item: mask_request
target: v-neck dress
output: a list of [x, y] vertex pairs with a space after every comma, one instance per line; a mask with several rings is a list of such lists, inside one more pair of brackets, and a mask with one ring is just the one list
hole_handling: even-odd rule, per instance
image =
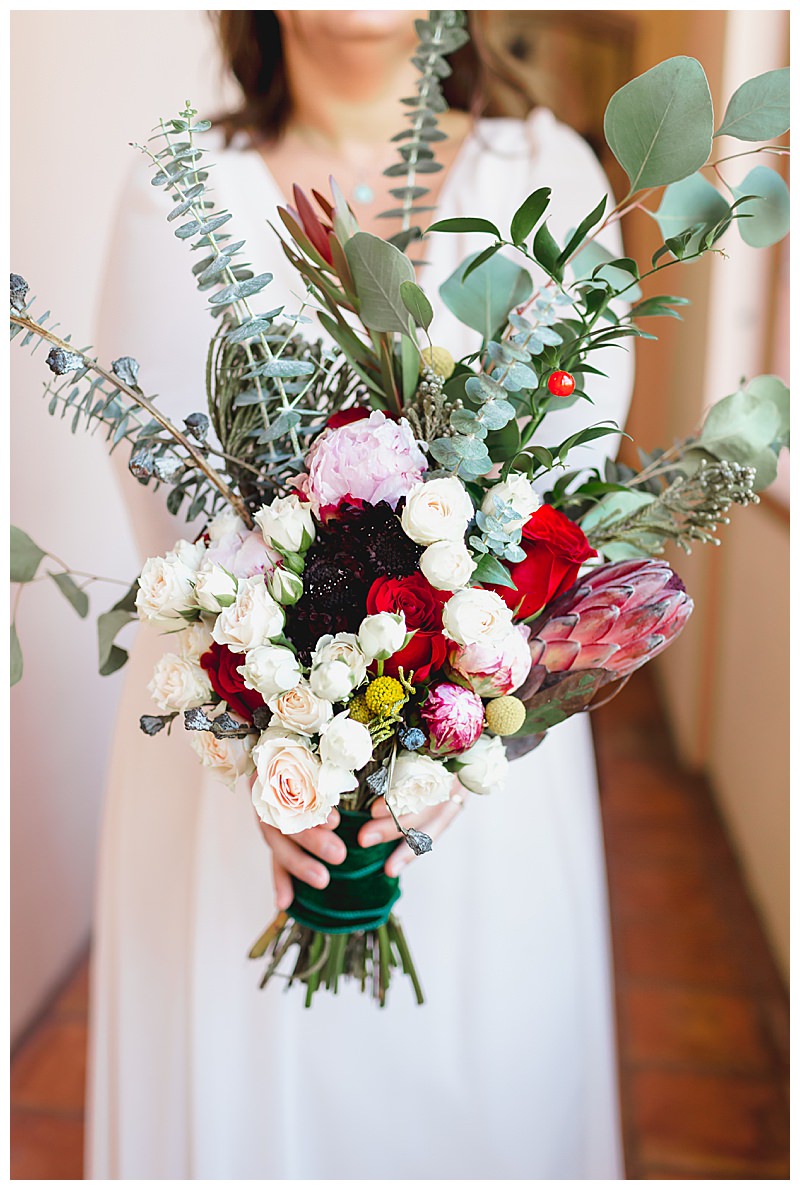
[[[92, 973], [87, 1176], [92, 1178], [247, 1179], [592, 1179], [622, 1177], [605, 871], [594, 759], [588, 717], [576, 717], [552, 732], [539, 749], [512, 763], [505, 793], [473, 797], [431, 854], [406, 869], [398, 910], [424, 985], [427, 1003], [419, 1008], [403, 980], [395, 981], [383, 1011], [351, 985], [304, 1008], [300, 991], [275, 981], [259, 991], [260, 965], [247, 960], [247, 950], [275, 912], [269, 851], [260, 835], [245, 782], [233, 793], [203, 771], [182, 730], [148, 739], [138, 729], [139, 714], [150, 710], [146, 686], [164, 642], [157, 632], [141, 627], [131, 653], [109, 767], [98, 878]], [[203, 407], [205, 354], [213, 324], [191, 274], [192, 257], [166, 220], [168, 203], [140, 165], [122, 197], [110, 248], [96, 340], [102, 359], [130, 353], [141, 362], [141, 384], [175, 420]], [[439, 217], [479, 213], [504, 227], [525, 195], [544, 184], [553, 188], [551, 231], [561, 241], [609, 188], [595, 157], [582, 139], [543, 108], [524, 120], [479, 120], [451, 166], [440, 198]], [[231, 224], [257, 271], [274, 272], [266, 304], [296, 310], [304, 294], [270, 228], [282, 197], [264, 162], [253, 150], [235, 145], [214, 151], [214, 200], [235, 214]], [[632, 383], [632, 356], [616, 349], [602, 362], [608, 376], [592, 378], [593, 409], [583, 403], [547, 416], [540, 441], [552, 445], [591, 420], [625, 419]], [[438, 299], [438, 287], [483, 237], [445, 234], [432, 237], [423, 279], [434, 306], [433, 340], [459, 356], [478, 344]], [[125, 477], [122, 481], [142, 558], [167, 551], [187, 527], [166, 512], [163, 500]], [[581, 463], [596, 463], [617, 443], [606, 438], [582, 451]], [[613, 229], [604, 241], [616, 253], [621, 247]]]

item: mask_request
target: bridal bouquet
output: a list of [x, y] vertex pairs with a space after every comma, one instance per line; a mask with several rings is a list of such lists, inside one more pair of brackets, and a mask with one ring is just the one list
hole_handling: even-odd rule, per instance
[[[167, 506], [196, 525], [165, 557], [149, 559], [127, 595], [98, 621], [102, 672], [110, 673], [126, 661], [115, 636], [136, 615], [166, 636], [149, 689], [156, 710], [140, 719], [148, 736], [182, 723], [200, 762], [232, 788], [246, 777], [260, 819], [288, 835], [322, 824], [336, 806], [348, 855], [322, 890], [295, 880], [295, 902], [270, 925], [250, 953], [269, 961], [262, 985], [282, 968], [307, 994], [353, 976], [383, 1004], [393, 969], [400, 967], [423, 995], [394, 907], [401, 889], [383, 868], [394, 843], [361, 849], [355, 839], [375, 800], [383, 797], [401, 835], [417, 855], [431, 849], [431, 838], [399, 820], [450, 798], [455, 780], [476, 794], [501, 793], [508, 761], [539, 744], [548, 730], [607, 696], [676, 637], [692, 612], [692, 600], [662, 554], [666, 543], [711, 542], [731, 503], [748, 504], [771, 479], [788, 433], [788, 391], [777, 377], [759, 376], [717, 403], [690, 436], [629, 466], [568, 470], [572, 450], [620, 429], [600, 418], [561, 442], [549, 441], [543, 421], [550, 408], [590, 398], [596, 350], [643, 333], [639, 320], [676, 313], [681, 297], [640, 295], [642, 280], [711, 251], [734, 224], [748, 243], [767, 245], [786, 233], [780, 175], [759, 165], [730, 202], [703, 174], [715, 134], [761, 142], [782, 136], [788, 125], [788, 71], [749, 80], [733, 95], [717, 134], [705, 74], [693, 58], [670, 59], [616, 92], [606, 112], [606, 139], [630, 178], [631, 190], [611, 212], [604, 197], [561, 245], [548, 229], [549, 188], [538, 189], [521, 203], [506, 234], [482, 216], [435, 221], [426, 233], [477, 232], [489, 239], [440, 289], [440, 298], [476, 335], [478, 350], [458, 361], [430, 336], [434, 311], [412, 261], [425, 174], [433, 172], [447, 56], [466, 39], [461, 14], [444, 10], [419, 23], [418, 92], [407, 102], [410, 126], [399, 134], [392, 217], [402, 226], [389, 240], [363, 232], [333, 180], [329, 197], [296, 191], [278, 242], [305, 283], [308, 298], [299, 311], [252, 307], [272, 276], [252, 271], [211, 198], [198, 137], [210, 126], [189, 105], [145, 146], [177, 234], [198, 252], [193, 271], [218, 323], [207, 354], [208, 408], [175, 427], [139, 386], [139, 363], [124, 356], [106, 368], [34, 316], [23, 277], [11, 275], [11, 332], [50, 343], [50, 411], [107, 427], [111, 447], [126, 442], [135, 480], [167, 491]], [[658, 190], [663, 196], [654, 216], [666, 237], [646, 269], [599, 247], [597, 233]], [[17, 528], [12, 531], [12, 578], [31, 582], [45, 553]], [[52, 577], [82, 615], [89, 606], [84, 587], [66, 567]], [[310, 336], [308, 310], [314, 310], [328, 341]], [[12, 665], [21, 676], [21, 652], [12, 629]]]

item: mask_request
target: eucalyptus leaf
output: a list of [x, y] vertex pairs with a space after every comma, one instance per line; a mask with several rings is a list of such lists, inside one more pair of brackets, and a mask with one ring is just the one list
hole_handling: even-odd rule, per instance
[[10, 627], [10, 685], [13, 686], [19, 682], [23, 675], [23, 657], [16, 627], [13, 622]]
[[713, 106], [707, 79], [700, 63], [692, 57], [678, 56], [666, 60], [629, 82], [613, 95], [606, 109], [604, 121], [605, 136], [610, 148], [630, 179], [632, 193], [641, 189], [674, 183], [688, 176], [705, 164], [711, 151], [713, 134]]
[[89, 599], [85, 592], [79, 588], [70, 575], [65, 572], [48, 572], [56, 585], [81, 618], [85, 618], [89, 610]]
[[516, 590], [516, 585], [512, 580], [507, 568], [496, 558], [488, 553], [483, 553], [480, 558], [470, 580], [471, 583], [488, 583], [497, 586], [507, 587]]
[[400, 285], [400, 294], [402, 302], [418, 326], [428, 329], [433, 319], [433, 309], [425, 293], [414, 281], [403, 281]]
[[627, 517], [632, 513], [653, 502], [656, 497], [651, 493], [631, 490], [613, 493], [596, 503], [581, 519], [581, 528], [591, 542], [591, 530], [602, 527], [605, 531], [615, 522]]
[[28, 582], [34, 578], [39, 565], [46, 553], [37, 546], [27, 534], [13, 524], [10, 528], [10, 582]]
[[638, 284], [632, 284], [630, 274], [614, 262], [619, 259], [596, 241], [590, 241], [572, 258], [571, 267], [577, 280], [587, 279], [594, 274], [609, 284], [615, 292], [625, 290], [624, 301], [636, 302], [641, 298], [642, 292]]
[[[716, 225], [729, 214], [729, 205], [716, 188], [699, 173], [694, 173], [687, 178], [668, 186], [664, 192], [661, 203], [654, 217], [665, 240], [693, 225], [701, 224], [705, 229]], [[698, 242], [702, 233], [698, 232], [695, 238]]]
[[121, 610], [112, 610], [98, 617], [97, 627], [98, 633], [98, 661], [100, 674], [105, 676], [119, 668], [127, 659], [127, 652], [115, 646], [114, 641], [119, 632], [129, 623], [135, 619], [135, 615], [127, 611]]
[[351, 270], [359, 301], [359, 315], [365, 326], [374, 331], [409, 333], [409, 314], [401, 298], [400, 287], [404, 281], [414, 282], [414, 268], [408, 257], [391, 244], [369, 233], [359, 232], [350, 238], [343, 247]]
[[719, 459], [725, 459], [754, 467], [756, 471], [755, 488], [760, 491], [775, 478], [777, 466], [772, 443], [780, 436], [785, 420], [779, 403], [770, 397], [762, 399], [757, 388], [755, 392], [740, 390], [715, 403], [709, 411], [694, 449], [684, 457], [685, 469], [689, 469], [703, 457], [705, 451]]
[[464, 279], [465, 272], [474, 257], [469, 256], [439, 288], [439, 293], [445, 305], [461, 322], [479, 332], [486, 341], [492, 339], [497, 328], [504, 324], [510, 311], [528, 298], [533, 290], [531, 278], [526, 271], [504, 257], [496, 254]]
[[746, 81], [735, 91], [729, 102], [722, 123], [714, 136], [728, 135], [743, 141], [765, 141], [780, 136], [788, 130], [790, 125], [790, 71], [787, 67], [766, 72]]
[[732, 188], [739, 199], [745, 196], [755, 196], [739, 204], [739, 213], [750, 217], [737, 220], [738, 231], [746, 244], [758, 248], [768, 247], [778, 242], [788, 233], [790, 224], [790, 199], [788, 187], [782, 178], [773, 170], [765, 166], [755, 166], [738, 186]]

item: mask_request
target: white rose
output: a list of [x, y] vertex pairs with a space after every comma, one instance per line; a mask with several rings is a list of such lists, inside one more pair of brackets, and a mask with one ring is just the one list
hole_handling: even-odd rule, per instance
[[202, 564], [206, 551], [206, 546], [201, 540], [194, 543], [184, 539], [179, 539], [168, 556], [174, 555], [191, 570], [196, 572]]
[[220, 613], [212, 631], [213, 641], [226, 645], [234, 652], [246, 652], [281, 634], [284, 623], [284, 611], [268, 592], [263, 575], [258, 575], [241, 581], [233, 604]]
[[320, 732], [333, 717], [333, 708], [331, 702], [316, 695], [306, 683], [299, 683], [277, 694], [267, 702], [273, 714], [271, 725], [284, 727], [286, 730], [310, 737]]
[[477, 588], [467, 588], [456, 592], [443, 608], [442, 619], [444, 635], [462, 645], [500, 641], [505, 638], [512, 629], [512, 612], [495, 592]]
[[207, 560], [201, 566], [196, 576], [195, 589], [198, 604], [203, 609], [217, 614], [221, 608], [230, 606], [235, 600], [237, 588], [237, 581], [228, 571], [215, 562]]
[[233, 790], [239, 777], [251, 774], [254, 768], [251, 753], [252, 740], [216, 738], [210, 731], [189, 731], [191, 745], [203, 765], [211, 770], [214, 776]]
[[276, 696], [297, 686], [302, 680], [298, 659], [288, 647], [267, 644], [255, 647], [246, 653], [244, 666], [237, 667], [237, 672], [243, 677], [245, 686], [260, 693], [264, 699], [268, 701]]
[[457, 542], [442, 540], [427, 547], [419, 560], [420, 569], [432, 587], [442, 590], [455, 591], [467, 585], [476, 567], [475, 563], [463, 542]]
[[300, 599], [303, 593], [303, 585], [301, 577], [289, 569], [279, 566], [274, 569], [268, 579], [269, 590], [275, 600], [285, 606], [292, 605]]
[[386, 660], [403, 647], [407, 636], [407, 631], [404, 613], [392, 613], [383, 611], [366, 617], [361, 623], [358, 634], [359, 645], [367, 660]]
[[188, 625], [178, 636], [177, 640], [181, 656], [195, 665], [199, 665], [201, 656], [210, 650], [213, 640], [210, 630], [204, 622], [198, 621]]
[[463, 540], [468, 525], [474, 514], [472, 502], [462, 483], [455, 477], [445, 477], [414, 485], [408, 494], [401, 518], [402, 529], [416, 543], [427, 546], [442, 540], [455, 541]]
[[348, 712], [342, 712], [333, 717], [321, 737], [319, 751], [323, 761], [351, 771], [358, 771], [372, 759], [373, 745], [370, 733], [366, 726], [350, 718]]
[[459, 755], [454, 763], [460, 782], [468, 789], [477, 794], [501, 793], [505, 783], [508, 767], [506, 751], [501, 738], [484, 733], [471, 747]]
[[293, 494], [275, 499], [269, 505], [263, 506], [254, 518], [267, 542], [273, 544], [285, 553], [299, 553], [305, 551], [315, 538], [315, 527], [311, 512], [311, 507], [307, 502], [301, 501], [298, 495]]
[[397, 815], [417, 812], [426, 807], [441, 803], [449, 798], [454, 782], [453, 776], [441, 762], [415, 752], [401, 751], [396, 760], [389, 793], [391, 805]]
[[531, 516], [542, 504], [541, 498], [527, 478], [519, 473], [511, 473], [507, 480], [498, 483], [487, 492], [482, 503], [482, 511], [490, 517], [498, 512], [498, 501], [502, 501], [507, 507], [506, 512], [514, 512], [515, 517], [504, 522], [504, 527], [510, 531], [521, 529]]
[[358, 638], [354, 634], [339, 633], [334, 636], [326, 635], [319, 639], [311, 660], [310, 684], [315, 693], [331, 702], [342, 701], [365, 680], [367, 660], [359, 646]]
[[293, 834], [324, 823], [339, 799], [339, 792], [320, 788], [321, 761], [310, 749], [306, 740], [281, 728], [268, 728], [260, 737], [251, 754], [257, 771], [252, 790], [253, 803], [260, 818], [285, 834]]
[[244, 537], [248, 531], [245, 524], [235, 511], [231, 505], [227, 505], [224, 509], [213, 518], [206, 531], [211, 543], [216, 545], [228, 538], [235, 536]]
[[199, 706], [211, 699], [213, 692], [205, 670], [183, 657], [168, 652], [162, 656], [156, 664], [152, 678], [148, 686], [149, 693], [160, 710], [169, 713]]
[[147, 559], [138, 580], [139, 585], [135, 601], [139, 619], [158, 625], [176, 627], [176, 621], [181, 620], [181, 612], [196, 608], [197, 604], [193, 588], [194, 572], [175, 555]]

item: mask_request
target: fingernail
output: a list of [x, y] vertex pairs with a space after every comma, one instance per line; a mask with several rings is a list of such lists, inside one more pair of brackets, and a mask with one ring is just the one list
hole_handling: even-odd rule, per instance
[[362, 847], [368, 847], [377, 844], [380, 840], [380, 834], [376, 832], [367, 830], [363, 834], [360, 839], [360, 843]]
[[326, 825], [333, 827], [335, 827], [339, 824], [340, 818], [338, 811], [337, 812], [334, 808], [329, 815], [326, 821]]
[[346, 848], [340, 840], [333, 838], [325, 841], [322, 849], [324, 858], [329, 861], [337, 864], [342, 862], [346, 855]]

